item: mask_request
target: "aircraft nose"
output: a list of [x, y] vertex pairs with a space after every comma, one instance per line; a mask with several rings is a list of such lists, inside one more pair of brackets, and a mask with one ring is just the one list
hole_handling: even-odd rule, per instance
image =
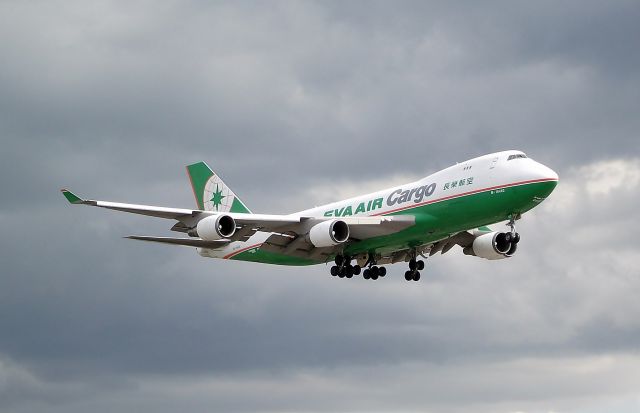
[[537, 175], [540, 177], [537, 179], [545, 179], [558, 181], [559, 180], [559, 176], [558, 175], [555, 171], [548, 167], [542, 164], [538, 163], [538, 168]]
[[557, 185], [559, 178], [558, 174], [550, 168], [540, 163], [536, 162], [534, 167], [531, 171], [531, 176], [532, 180], [540, 182], [536, 185], [538, 185], [540, 190], [538, 196], [538, 197], [542, 198], [546, 198], [554, 190]]

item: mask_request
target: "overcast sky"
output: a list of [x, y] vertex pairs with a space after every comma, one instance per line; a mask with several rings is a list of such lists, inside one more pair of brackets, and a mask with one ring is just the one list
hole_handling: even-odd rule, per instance
[[[630, 1], [380, 2], [14, 1], [0, 1], [0, 227], [0, 409], [2, 413], [152, 411], [158, 412], [357, 411], [630, 413], [640, 411], [640, 211], [640, 52], [640, 3]], [[207, 160], [254, 212], [285, 213], [420, 177], [470, 157], [504, 149], [519, 149], [560, 173], [560, 184], [550, 198], [518, 223], [523, 241], [514, 259], [492, 262], [462, 255], [460, 248], [429, 259], [420, 283], [404, 282], [402, 263], [389, 267], [389, 276], [377, 282], [331, 278], [326, 267], [290, 268], [201, 258], [190, 248], [152, 245], [121, 239], [128, 234], [170, 235], [168, 221], [68, 205], [57, 190], [66, 186], [90, 198], [191, 208], [195, 205], [183, 165]]]

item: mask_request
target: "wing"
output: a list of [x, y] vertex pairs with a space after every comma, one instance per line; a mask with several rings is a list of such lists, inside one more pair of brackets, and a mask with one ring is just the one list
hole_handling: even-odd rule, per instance
[[79, 204], [100, 207], [120, 211], [156, 217], [179, 220], [188, 217], [193, 217], [202, 211], [186, 209], [170, 208], [144, 205], [132, 204], [118, 203], [106, 201], [89, 200], [85, 200], [79, 197], [75, 194], [67, 189], [62, 189], [61, 191], [67, 200], [72, 204]]
[[[337, 218], [310, 217], [291, 215], [280, 215], [237, 213], [223, 213], [232, 217], [236, 225], [236, 230], [231, 238], [214, 241], [209, 241], [198, 238], [183, 238], [136, 236], [126, 237], [131, 239], [178, 245], [182, 245], [206, 248], [219, 248], [233, 241], [246, 241], [257, 231], [272, 233], [261, 248], [285, 254], [316, 258], [330, 255], [343, 246], [317, 248], [309, 241], [308, 233], [315, 225]], [[201, 219], [222, 214], [212, 211], [208, 211], [174, 208], [83, 199], [66, 189], [61, 192], [70, 203], [93, 206], [125, 212], [178, 221], [170, 230], [196, 235], [194, 230]], [[347, 242], [353, 242], [379, 236], [389, 235], [407, 228], [415, 224], [415, 216], [346, 217], [338, 218], [348, 224], [350, 236]]]
[[[179, 221], [170, 230], [186, 233], [195, 228], [199, 221], [209, 216], [218, 216], [217, 212], [207, 211], [134, 204], [120, 203], [115, 202], [83, 199], [67, 189], [60, 190], [71, 204], [94, 206], [119, 211], [154, 217]], [[304, 218], [281, 215], [226, 213], [233, 217], [237, 225], [236, 231], [233, 237], [225, 241], [244, 241], [257, 231], [274, 231], [280, 228], [295, 224], [299, 224]]]

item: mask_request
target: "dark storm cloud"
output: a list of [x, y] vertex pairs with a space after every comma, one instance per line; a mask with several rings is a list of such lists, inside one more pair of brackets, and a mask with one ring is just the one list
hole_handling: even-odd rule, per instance
[[[7, 63], [2, 70], [7, 93], [3, 94], [3, 134], [19, 139], [56, 140], [63, 144], [158, 159], [157, 146], [168, 152], [213, 158], [226, 172], [245, 181], [262, 179], [261, 169], [271, 167], [274, 153], [291, 169], [308, 169], [311, 175], [364, 177], [373, 163], [378, 172], [434, 170], [456, 160], [504, 147], [535, 148], [539, 156], [553, 158], [555, 153], [575, 153], [575, 159], [585, 159], [593, 153], [625, 154], [634, 143], [636, 94], [630, 85], [637, 84], [632, 39], [637, 38], [633, 3], [610, 7], [581, 2], [574, 7], [534, 7], [514, 2], [493, 9], [472, 4], [443, 5], [407, 3], [405, 8], [381, 1], [365, 8], [363, 4], [303, 3], [243, 4], [237, 7], [166, 4], [150, 13], [143, 7], [119, 8], [108, 4], [59, 7], [47, 4], [8, 7], [3, 26], [6, 37], [19, 39], [2, 46]], [[308, 183], [312, 178], [280, 173], [278, 178], [292, 185]], [[304, 150], [308, 141], [316, 141], [313, 161], [294, 155]], [[242, 151], [242, 162], [229, 162], [240, 143], [250, 147]], [[606, 131], [619, 145], [606, 145], [601, 137]], [[397, 155], [391, 161], [388, 154], [392, 144]], [[425, 152], [408, 150], [415, 145], [425, 147]], [[582, 143], [578, 149], [570, 143], [579, 139]]]
[[[638, 6], [631, 2], [522, 3], [328, 2], [165, 3], [5, 2], [0, 7], [0, 72], [1, 200], [0, 355], [0, 408], [7, 411], [60, 410], [100, 411], [141, 406], [159, 411], [186, 408], [233, 411], [278, 410], [391, 410], [432, 408], [445, 411], [550, 410], [546, 396], [573, 410], [584, 392], [621, 399], [633, 382], [639, 332], [638, 281], [632, 276], [638, 257], [637, 191], [640, 178], [637, 149], [639, 86], [634, 39], [638, 38]], [[380, 283], [328, 279], [325, 268], [283, 268], [202, 259], [190, 249], [147, 245], [119, 239], [128, 234], [167, 234], [168, 222], [67, 205], [56, 190], [63, 185], [95, 198], [185, 207], [194, 205], [183, 165], [201, 159], [210, 162], [253, 209], [259, 212], [288, 212], [319, 200], [331, 200], [337, 184], [357, 190], [387, 177], [419, 176], [477, 154], [516, 147], [560, 171], [562, 182], [551, 199], [521, 222], [522, 252], [508, 264], [475, 260], [456, 251], [430, 261], [428, 281], [409, 287], [396, 274]], [[608, 377], [612, 386], [595, 386], [593, 376]], [[547, 380], [557, 374], [572, 385]], [[597, 359], [602, 354], [614, 360], [609, 365]], [[535, 378], [518, 380], [524, 369]], [[581, 364], [596, 373], [584, 375]]]

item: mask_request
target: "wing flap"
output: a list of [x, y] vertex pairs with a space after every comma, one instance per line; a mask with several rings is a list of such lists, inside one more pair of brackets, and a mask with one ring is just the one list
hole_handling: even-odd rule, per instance
[[[333, 218], [300, 216], [294, 215], [278, 215], [225, 212], [236, 221], [237, 231], [232, 238], [221, 242], [238, 241], [245, 241], [257, 231], [268, 232], [279, 234], [293, 234], [292, 238], [278, 239], [279, 243], [273, 247], [285, 249], [286, 253], [294, 252], [300, 254], [319, 254], [318, 249], [307, 244], [305, 236], [313, 226]], [[94, 206], [124, 212], [180, 221], [170, 229], [180, 232], [188, 232], [195, 227], [200, 220], [209, 216], [219, 215], [216, 212], [135, 204], [83, 199], [67, 189], [62, 189], [62, 193], [70, 203]], [[392, 234], [403, 230], [415, 224], [415, 216], [394, 216], [345, 217], [339, 218], [347, 223], [350, 229], [350, 240], [355, 241]], [[137, 237], [133, 239], [183, 245], [209, 247], [204, 246], [207, 241], [195, 239], [167, 238], [155, 237]], [[295, 239], [295, 245], [288, 244]], [[209, 245], [220, 245], [217, 243]]]

